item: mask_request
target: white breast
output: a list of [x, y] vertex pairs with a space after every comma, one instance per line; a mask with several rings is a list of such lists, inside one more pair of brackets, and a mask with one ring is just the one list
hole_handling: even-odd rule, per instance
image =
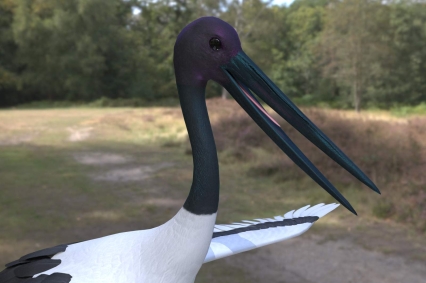
[[42, 273], [49, 275], [56, 272], [66, 273], [72, 276], [71, 283], [176, 283], [194, 283], [195, 277], [204, 261], [211, 241], [213, 228], [215, 223], [216, 215], [195, 215], [182, 208], [176, 216], [161, 226], [148, 230], [137, 231], [122, 233], [70, 245], [65, 251], [56, 255], [51, 259], [61, 259], [61, 264], [54, 268]]

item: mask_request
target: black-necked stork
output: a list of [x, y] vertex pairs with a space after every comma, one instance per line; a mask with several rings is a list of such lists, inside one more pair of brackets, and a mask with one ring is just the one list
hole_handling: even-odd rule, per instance
[[203, 17], [187, 25], [178, 36], [174, 48], [174, 66], [179, 97], [192, 148], [194, 168], [192, 185], [188, 196], [183, 206], [175, 216], [166, 223], [153, 229], [122, 233], [77, 243], [57, 246], [32, 253], [6, 265], [6, 269], [0, 273], [0, 283], [147, 283], [192, 283], [203, 263], [299, 235], [308, 229], [319, 218], [336, 208], [338, 204], [307, 206], [274, 218], [259, 219], [226, 225], [215, 225], [219, 196], [219, 175], [217, 153], [205, 101], [205, 90], [208, 79], [223, 85], [240, 105], [276, 144], [305, 172], [347, 209], [356, 214], [351, 205], [315, 167], [286, 135], [275, 120], [265, 110], [252, 93], [256, 94], [281, 116], [325, 153], [374, 191], [379, 192], [372, 181], [279, 90], [242, 50], [239, 38], [234, 28], [222, 20], [212, 17]]

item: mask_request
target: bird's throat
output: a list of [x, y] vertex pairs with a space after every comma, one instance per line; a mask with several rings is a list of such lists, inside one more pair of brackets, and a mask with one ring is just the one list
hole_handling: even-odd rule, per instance
[[193, 180], [190, 192], [183, 207], [190, 212], [199, 215], [212, 214], [217, 212], [219, 197], [219, 174], [217, 153], [215, 143], [209, 118], [205, 100], [205, 86], [191, 86], [177, 85], [183, 114], [187, 128], [192, 150], [194, 170], [193, 171]]

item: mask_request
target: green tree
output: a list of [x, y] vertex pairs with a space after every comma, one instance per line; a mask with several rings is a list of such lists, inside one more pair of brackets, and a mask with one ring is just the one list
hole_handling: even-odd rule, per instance
[[[253, 0], [24, 0], [0, 0], [0, 106], [8, 105], [40, 99], [65, 100], [92, 100], [104, 96], [112, 98], [142, 97], [153, 100], [177, 95], [172, 61], [174, 44], [177, 36], [184, 26], [201, 16], [217, 16], [228, 22], [237, 29], [244, 49], [263, 70], [290, 96], [304, 102], [313, 104], [326, 101], [339, 106], [353, 105], [359, 111], [362, 105], [375, 105], [387, 107], [397, 104], [416, 104], [426, 100], [426, 47], [426, 6], [423, 1], [407, 0], [383, 3], [378, 0], [297, 0], [289, 7], [272, 6], [270, 1]], [[220, 95], [221, 87], [215, 84], [208, 84], [207, 96]], [[141, 12], [137, 16], [131, 12], [137, 7]]]
[[380, 63], [378, 59], [388, 52], [388, 48], [384, 45], [382, 39], [376, 35], [384, 32], [383, 26], [380, 21], [384, 18], [379, 15], [383, 12], [384, 7], [379, 1], [363, 0], [346, 0], [330, 4], [327, 8], [327, 19], [322, 36], [320, 52], [323, 60], [325, 75], [334, 78], [344, 88], [350, 88], [352, 93], [354, 109], [359, 112], [361, 108], [361, 104], [363, 96], [367, 91], [372, 82], [373, 74], [373, 68]]
[[19, 69], [15, 61], [16, 45], [13, 38], [13, 34], [11, 26], [13, 21], [13, 15], [15, 4], [13, 0], [0, 0], [0, 106], [13, 104], [18, 102], [17, 89], [19, 83], [17, 74]]
[[131, 6], [119, 0], [77, 0], [73, 1], [61, 0], [19, 0], [14, 23], [15, 40], [19, 47], [19, 62], [25, 66], [22, 77], [28, 92], [36, 93], [38, 98], [83, 100], [93, 99], [101, 96], [118, 97], [127, 97], [129, 93], [141, 62], [135, 60], [135, 42], [131, 32], [127, 25], [128, 19], [131, 15]]
[[413, 105], [426, 101], [426, 81], [425, 77], [426, 71], [426, 4], [415, 1], [405, 1], [390, 5], [387, 9], [387, 13], [389, 21], [387, 34], [381, 32], [381, 37], [390, 49], [389, 56], [383, 58], [382, 63], [376, 70], [378, 75], [372, 88], [374, 92], [375, 103], [387, 106], [394, 104], [409, 104]]
[[289, 96], [298, 98], [302, 97], [306, 99], [319, 99], [318, 86], [321, 80], [321, 74], [317, 63], [317, 59], [314, 52], [318, 37], [323, 28], [324, 16], [324, 5], [322, 2], [304, 1], [297, 1], [288, 9], [284, 8], [276, 9], [277, 19], [277, 24], [280, 28], [275, 33], [277, 39], [272, 49], [274, 57], [272, 64], [272, 76], [274, 80]]

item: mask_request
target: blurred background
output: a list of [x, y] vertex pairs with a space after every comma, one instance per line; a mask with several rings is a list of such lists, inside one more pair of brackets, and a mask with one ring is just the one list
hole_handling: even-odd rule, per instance
[[[174, 42], [184, 26], [201, 16], [217, 16], [233, 25], [239, 33], [243, 49], [264, 71], [381, 189], [381, 196], [370, 191], [332, 161], [266, 107], [291, 138], [350, 201], [358, 213], [357, 218], [341, 207], [320, 221], [302, 237], [204, 265], [195, 282], [284, 282], [288, 283], [397, 282], [424, 282], [426, 269], [426, 1], [322, 0], [269, 1], [253, 0], [0, 0], [0, 152], [0, 265], [4, 264], [32, 251], [62, 243], [81, 241], [123, 231], [155, 227], [170, 219], [182, 205], [190, 188], [192, 176], [192, 156], [177, 96], [172, 59]], [[283, 154], [219, 85], [208, 82], [207, 103], [218, 149], [221, 174], [221, 194], [218, 222], [227, 223], [245, 219], [275, 216], [305, 205], [334, 201]]]

